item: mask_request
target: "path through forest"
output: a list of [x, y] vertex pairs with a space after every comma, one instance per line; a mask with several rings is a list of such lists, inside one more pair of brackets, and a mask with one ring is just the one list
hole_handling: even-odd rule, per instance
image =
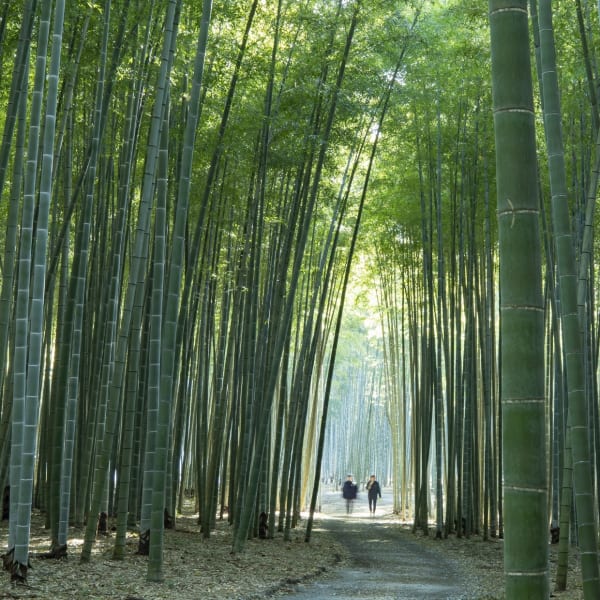
[[319, 525], [331, 533], [349, 552], [350, 564], [332, 572], [330, 576], [315, 582], [299, 584], [284, 595], [292, 600], [320, 600], [329, 598], [344, 599], [368, 598], [374, 600], [394, 599], [399, 600], [436, 599], [443, 600], [472, 598], [453, 562], [440, 552], [428, 550], [405, 534], [399, 535], [400, 523], [391, 513], [391, 499], [384, 489], [384, 497], [378, 506], [377, 513], [373, 518], [368, 512], [366, 492], [361, 493], [356, 501], [351, 515], [346, 515], [344, 502], [339, 491], [329, 491], [322, 494]]

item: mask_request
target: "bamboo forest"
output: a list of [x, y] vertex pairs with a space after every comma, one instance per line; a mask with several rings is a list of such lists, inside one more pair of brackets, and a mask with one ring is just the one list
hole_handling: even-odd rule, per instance
[[[390, 491], [395, 515], [443, 543], [448, 536], [503, 538], [505, 598], [545, 598], [566, 586], [568, 553], [578, 551], [585, 599], [600, 599], [598, 522], [600, 517], [600, 310], [596, 307], [595, 210], [600, 172], [600, 2], [534, 0], [139, 0], [0, 0], [0, 394], [0, 473], [8, 544], [2, 550], [7, 581], [27, 583], [32, 511], [40, 511], [46, 523], [48, 557], [67, 557], [72, 524], [85, 530], [79, 562], [88, 563], [102, 519], [114, 522], [112, 559], [123, 560], [127, 533], [137, 531], [149, 582], [164, 581], [164, 530], [175, 527], [184, 502], [194, 502], [201, 536], [209, 541], [218, 520], [226, 519], [232, 532], [231, 553], [245, 553], [264, 512], [270, 536], [288, 537], [300, 527], [309, 545], [322, 487], [342, 483], [348, 472], [365, 481], [373, 471]], [[549, 575], [548, 546], [555, 533], [560, 549], [556, 582]]]

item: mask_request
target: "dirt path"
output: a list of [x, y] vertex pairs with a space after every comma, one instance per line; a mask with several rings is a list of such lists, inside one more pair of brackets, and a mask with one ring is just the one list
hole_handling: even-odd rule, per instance
[[355, 503], [352, 515], [347, 516], [339, 492], [328, 492], [322, 495], [322, 512], [319, 518], [319, 526], [331, 533], [335, 539], [347, 549], [351, 562], [328, 577], [317, 582], [297, 585], [294, 591], [285, 596], [295, 600], [320, 600], [330, 598], [343, 599], [369, 598], [373, 600], [462, 599], [471, 597], [463, 586], [460, 575], [451, 561], [440, 552], [431, 551], [410, 540], [410, 534], [399, 535], [399, 525], [389, 512], [391, 502], [386, 502], [384, 489], [384, 500], [378, 507], [377, 513], [373, 518], [368, 512], [366, 494], [362, 493]]

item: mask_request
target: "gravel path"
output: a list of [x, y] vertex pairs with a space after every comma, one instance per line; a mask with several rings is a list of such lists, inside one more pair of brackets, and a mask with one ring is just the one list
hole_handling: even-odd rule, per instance
[[439, 552], [431, 551], [399, 534], [397, 521], [389, 513], [389, 507], [382, 503], [374, 517], [369, 514], [364, 493], [356, 502], [352, 515], [345, 515], [345, 508], [339, 492], [328, 492], [322, 496], [322, 512], [319, 518], [319, 526], [328, 531], [349, 552], [349, 563], [320, 581], [296, 585], [294, 591], [285, 595], [294, 600], [351, 599], [368, 598], [374, 600], [412, 600], [423, 599], [454, 600], [470, 598], [453, 563]]

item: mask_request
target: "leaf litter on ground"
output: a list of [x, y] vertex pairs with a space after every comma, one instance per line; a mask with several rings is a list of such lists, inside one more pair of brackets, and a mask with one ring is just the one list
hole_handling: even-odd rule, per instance
[[[273, 539], [250, 539], [243, 553], [232, 554], [232, 531], [227, 521], [217, 521], [216, 529], [207, 539], [201, 534], [197, 515], [190, 512], [177, 516], [176, 529], [165, 530], [164, 547], [164, 581], [158, 584], [147, 581], [147, 557], [138, 555], [138, 534], [128, 531], [125, 558], [121, 561], [111, 559], [115, 533], [97, 537], [89, 564], [80, 562], [84, 530], [72, 527], [69, 532], [68, 557], [57, 560], [36, 557], [49, 549], [49, 532], [45, 529], [44, 516], [38, 511], [33, 511], [31, 531], [31, 565], [26, 586], [10, 583], [8, 572], [0, 582], [0, 598], [34, 598], [40, 600], [111, 600], [198, 600], [253, 600], [270, 596], [282, 597], [292, 593], [297, 583], [326, 578], [336, 569], [348, 565], [348, 553], [327, 531], [318, 517], [309, 543], [304, 542], [305, 520], [292, 532], [291, 541], [284, 541], [282, 533], [276, 533]], [[472, 535], [467, 539], [454, 536], [439, 540], [433, 535], [414, 534], [409, 526], [400, 523], [395, 515], [389, 514], [382, 517], [398, 524], [398, 535], [450, 558], [474, 592], [473, 598], [496, 600], [504, 599], [502, 558], [503, 542], [499, 539], [483, 540], [480, 536]], [[552, 596], [561, 600], [579, 600], [583, 598], [578, 554], [575, 548], [571, 546], [568, 588], [566, 592], [556, 592], [551, 581]], [[8, 521], [0, 523], [0, 539], [5, 552], [8, 538]], [[555, 575], [557, 560], [557, 545], [550, 547], [551, 578]]]

